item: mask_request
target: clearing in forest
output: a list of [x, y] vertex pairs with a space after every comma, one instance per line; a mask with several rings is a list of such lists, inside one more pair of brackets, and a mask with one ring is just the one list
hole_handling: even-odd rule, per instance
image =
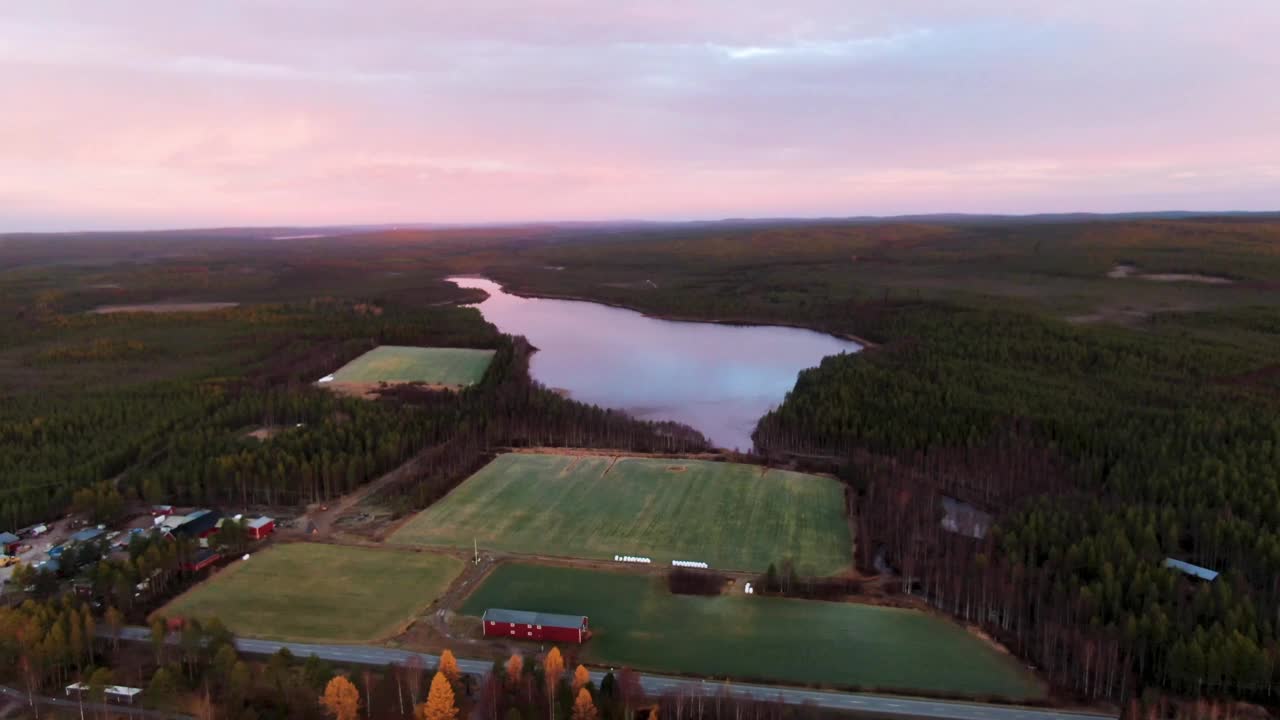
[[148, 313], [209, 312], [237, 307], [240, 303], [234, 302], [156, 302], [158, 303], [135, 304], [101, 305], [87, 312], [91, 314]]
[[940, 692], [1024, 700], [1044, 698], [1044, 687], [1012, 657], [1003, 654], [949, 621], [916, 610], [736, 594], [712, 597], [671, 594], [660, 577], [528, 564], [500, 565], [466, 601], [460, 612], [477, 617], [491, 607], [589, 616], [592, 634], [580, 653], [583, 660], [605, 666], [629, 666], [640, 670], [871, 689]]
[[473, 385], [482, 379], [495, 353], [491, 350], [460, 348], [430, 348], [383, 345], [375, 348], [351, 361], [323, 381], [338, 384], [417, 383], [457, 388]]
[[702, 561], [717, 569], [760, 571], [790, 557], [802, 574], [835, 574], [849, 569], [852, 559], [852, 542], [846, 517], [843, 485], [832, 479], [750, 465], [679, 459], [531, 454], [503, 454], [392, 535], [388, 542], [416, 546], [480, 547], [504, 552], [610, 560], [616, 555], [650, 557], [655, 565], [669, 566], [672, 560]]
[[311, 543], [278, 544], [245, 560], [238, 560], [166, 606], [160, 613], [168, 617], [218, 617], [237, 635], [286, 640], [370, 641], [391, 634], [418, 611], [432, 603], [462, 570], [462, 561], [445, 555]]

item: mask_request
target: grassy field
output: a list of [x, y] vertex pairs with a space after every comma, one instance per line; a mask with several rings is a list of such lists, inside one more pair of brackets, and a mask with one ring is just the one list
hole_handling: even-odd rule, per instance
[[255, 637], [348, 642], [369, 641], [390, 633], [441, 594], [463, 567], [460, 560], [440, 555], [307, 543], [281, 544], [223, 570], [208, 581], [176, 599], [161, 611], [167, 616], [219, 617], [235, 633]]
[[456, 348], [428, 348], [397, 346], [379, 346], [351, 361], [333, 374], [333, 381], [341, 383], [375, 383], [379, 382], [398, 383], [418, 382], [454, 386], [467, 386], [480, 382], [494, 355], [492, 350]]
[[930, 691], [1029, 699], [1043, 696], [1041, 685], [1018, 664], [951, 623], [917, 611], [851, 604], [805, 601], [734, 594], [711, 598], [670, 594], [659, 577], [521, 564], [500, 565], [466, 602], [461, 612], [476, 616], [491, 607], [588, 615], [594, 635], [584, 647], [585, 659], [599, 664], [742, 679], [774, 680], [839, 686]]
[[792, 558], [802, 573], [835, 574], [851, 566], [852, 542], [844, 512], [843, 488], [836, 480], [748, 465], [686, 460], [508, 454], [497, 458], [440, 501], [418, 515], [389, 539], [393, 544], [470, 547], [475, 539], [481, 547], [510, 552], [607, 559], [617, 554], [646, 556], [665, 566], [675, 559], [706, 561], [714, 568], [763, 571], [770, 563]]

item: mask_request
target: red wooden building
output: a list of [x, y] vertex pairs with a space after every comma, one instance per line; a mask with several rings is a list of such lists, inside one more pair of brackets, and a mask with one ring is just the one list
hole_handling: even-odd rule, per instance
[[181, 569], [191, 572], [198, 572], [216, 563], [222, 557], [217, 551], [210, 549], [203, 549], [198, 552], [189, 560], [181, 565]]
[[274, 532], [275, 527], [273, 519], [268, 517], [260, 517], [247, 522], [246, 527], [249, 539], [260, 540], [266, 538]]
[[590, 635], [588, 616], [541, 613], [500, 609], [487, 609], [482, 618], [485, 636], [525, 640], [571, 643], [583, 643]]

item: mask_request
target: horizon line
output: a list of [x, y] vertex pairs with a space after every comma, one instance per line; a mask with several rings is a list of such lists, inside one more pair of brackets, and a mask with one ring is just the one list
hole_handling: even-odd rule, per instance
[[345, 233], [358, 234], [383, 231], [412, 230], [436, 230], [538, 227], [649, 225], [658, 226], [725, 224], [897, 222], [916, 220], [1061, 220], [1166, 218], [1171, 219], [1241, 216], [1280, 216], [1280, 208], [1272, 210], [1143, 210], [1110, 212], [1074, 211], [1022, 213], [946, 212], [906, 213], [882, 215], [869, 214], [853, 215], [808, 215], [733, 216], [710, 218], [660, 219], [624, 218], [601, 220], [537, 220], [451, 222], [429, 221], [297, 224], [230, 225], [143, 227], [119, 229], [13, 230], [0, 231], [0, 237], [51, 235], [198, 233], [225, 232], [326, 230], [343, 232], [330, 234], [326, 237], [335, 237]]

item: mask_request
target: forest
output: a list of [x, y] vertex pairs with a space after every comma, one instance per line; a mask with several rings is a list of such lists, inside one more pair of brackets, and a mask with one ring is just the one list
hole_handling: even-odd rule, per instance
[[[0, 247], [0, 359], [0, 523], [18, 528], [75, 507], [110, 514], [117, 503], [159, 500], [241, 506], [324, 501], [410, 461], [412, 470], [379, 499], [401, 510], [425, 506], [448, 491], [500, 446], [565, 445], [679, 452], [705, 449], [707, 441], [686, 427], [647, 423], [564, 399], [528, 378], [529, 344], [499, 334], [462, 303], [477, 297], [439, 279], [453, 273], [484, 273], [516, 292], [608, 302], [666, 317], [795, 325], [858, 338], [868, 347], [802, 373], [787, 400], [759, 422], [754, 439], [763, 461], [830, 464], [855, 489], [861, 569], [890, 566], [906, 588], [943, 611], [983, 627], [1069, 694], [1126, 702], [1155, 693], [1206, 698], [1243, 697], [1270, 704], [1280, 666], [1280, 223], [1273, 216], [1181, 219], [713, 223], [593, 229], [507, 228], [490, 232], [400, 231], [263, 248], [248, 239], [206, 236], [78, 238], [70, 245], [86, 262], [69, 266], [27, 238]], [[314, 379], [383, 342], [492, 348], [496, 359], [482, 383], [457, 395], [391, 388], [374, 402], [337, 397], [311, 386]], [[84, 312], [102, 304], [158, 301], [240, 301], [241, 306], [206, 313], [95, 315]], [[980, 538], [949, 530], [943, 521], [944, 496], [990, 513], [995, 523]], [[1210, 584], [1163, 567], [1168, 556], [1221, 572]], [[173, 565], [143, 552], [146, 573]]]
[[[825, 226], [687, 231], [603, 246], [581, 243], [529, 252], [565, 271], [521, 274], [518, 266], [494, 273], [524, 292], [598, 299], [675, 317], [799, 324], [874, 341], [861, 353], [831, 357], [801, 375], [784, 403], [761, 420], [754, 435], [757, 451], [776, 462], [833, 462], [858, 492], [860, 566], [873, 573], [877, 556], [903, 576], [903, 585], [946, 612], [981, 626], [1039, 667], [1054, 684], [1079, 696], [1128, 701], [1147, 688], [1192, 696], [1270, 698], [1280, 672], [1280, 494], [1280, 243], [1280, 222], [1201, 219], [1190, 221]], [[947, 530], [943, 522], [943, 496], [971, 504], [997, 518], [994, 527], [980, 539]], [[1116, 265], [1226, 279], [1214, 285], [1112, 277]], [[1222, 572], [1211, 584], [1163, 567], [1168, 556]]]
[[[623, 415], [567, 400], [538, 386], [527, 376], [528, 344], [499, 334], [475, 310], [433, 303], [423, 306], [319, 298], [306, 301], [247, 306], [208, 313], [89, 315], [59, 310], [54, 302], [38, 313], [20, 307], [27, 333], [0, 353], [7, 401], [0, 405], [0, 522], [13, 529], [52, 518], [70, 507], [76, 491], [109, 479], [132, 500], [248, 507], [316, 503], [341, 495], [419, 455], [423, 476], [442, 474], [455, 483], [493, 446], [547, 444], [676, 450], [705, 448], [706, 440], [684, 427], [637, 422]], [[493, 348], [500, 352], [483, 382], [459, 394], [391, 387], [375, 402], [337, 396], [313, 385], [315, 380], [378, 344]], [[435, 479], [400, 491], [420, 507]], [[268, 431], [269, 440], [250, 435], [258, 428]]]

